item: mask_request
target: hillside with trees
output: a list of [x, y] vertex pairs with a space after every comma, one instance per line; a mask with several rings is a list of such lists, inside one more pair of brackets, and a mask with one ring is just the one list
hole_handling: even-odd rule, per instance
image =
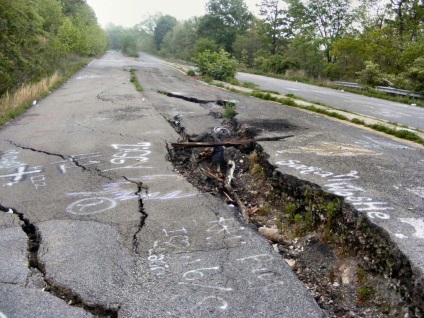
[[186, 21], [177, 21], [172, 17], [159, 14], [148, 17], [137, 25], [130, 29], [109, 25], [106, 31], [112, 40], [112, 48], [136, 55], [139, 50], [188, 61], [198, 57], [203, 51], [219, 52], [223, 49], [238, 61], [240, 65], [256, 71], [291, 76], [335, 80], [358, 81], [368, 86], [383, 85], [391, 85], [424, 93], [424, 0], [325, 0], [321, 1], [303, 0], [261, 0], [258, 5], [259, 13], [257, 17], [251, 13], [243, 0], [209, 0], [206, 5], [206, 15], [199, 17], [194, 17]]
[[98, 55], [103, 53], [107, 46], [107, 34], [99, 27], [94, 11], [84, 0], [0, 0], [0, 97], [7, 92], [12, 92], [23, 85], [33, 83], [50, 76], [57, 71], [65, 72], [68, 60], [77, 61], [82, 57], [89, 57]]

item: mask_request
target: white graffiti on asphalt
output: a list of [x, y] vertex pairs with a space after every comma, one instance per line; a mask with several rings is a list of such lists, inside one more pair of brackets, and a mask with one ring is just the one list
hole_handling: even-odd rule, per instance
[[[69, 213], [83, 215], [95, 214], [108, 211], [116, 207], [118, 201], [136, 200], [141, 199], [144, 201], [162, 200], [174, 200], [190, 198], [198, 195], [198, 193], [185, 193], [181, 190], [176, 190], [168, 192], [154, 192], [138, 193], [134, 192], [134, 183], [129, 181], [120, 181], [122, 182], [117, 182], [105, 184], [100, 191], [94, 191], [74, 192], [68, 193], [68, 196], [75, 197], [79, 197], [80, 199], [68, 206], [66, 211]], [[170, 177], [180, 177], [175, 175], [158, 175], [154, 176], [147, 176], [138, 178], [136, 181], [146, 180], [153, 180], [157, 178]]]
[[[332, 172], [322, 170], [321, 168], [304, 165], [298, 160], [284, 160], [276, 162], [277, 165], [289, 167], [298, 170], [300, 174], [312, 174], [317, 175], [329, 181], [323, 187], [330, 192], [343, 197], [359, 211], [367, 214], [369, 218], [373, 219], [388, 220], [392, 218], [387, 212], [395, 209], [386, 202], [379, 202], [370, 197], [365, 196], [366, 195], [366, 190], [360, 187], [354, 185], [350, 182], [361, 178], [356, 170], [343, 175], [336, 175]], [[424, 220], [421, 218], [397, 218], [401, 222], [413, 226], [415, 230], [415, 234], [413, 236], [424, 240]], [[394, 234], [399, 238], [409, 238], [401, 233]], [[360, 195], [364, 192], [364, 196]]]
[[12, 186], [26, 180], [27, 176], [35, 177], [34, 175], [44, 171], [44, 168], [40, 166], [32, 167], [18, 160], [19, 152], [15, 150], [10, 150], [4, 152], [1, 157], [0, 162], [0, 170], [7, 170], [0, 175], [0, 179], [5, 179], [8, 181], [2, 186]]
[[333, 172], [325, 171], [320, 168], [316, 167], [303, 165], [300, 160], [285, 160], [276, 162], [277, 165], [290, 167], [296, 169], [302, 174], [312, 174], [317, 175], [331, 182], [324, 184], [324, 188], [333, 193], [340, 196], [345, 197], [345, 200], [355, 206], [356, 209], [361, 212], [365, 212], [372, 219], [376, 218], [379, 219], [386, 220], [391, 218], [389, 214], [382, 212], [385, 211], [394, 210], [394, 208], [389, 206], [387, 202], [377, 202], [372, 198], [361, 195], [361, 192], [365, 194], [366, 190], [360, 187], [354, 185], [350, 182], [352, 181], [360, 179], [359, 173], [356, 171], [351, 171], [347, 174], [337, 175]]
[[110, 161], [113, 165], [119, 166], [104, 170], [105, 171], [111, 171], [121, 169], [129, 169], [140, 168], [149, 169], [153, 167], [144, 166], [149, 160], [149, 156], [151, 153], [151, 142], [141, 142], [137, 144], [114, 144], [110, 145], [116, 150], [119, 150], [111, 157], [113, 157]]
[[403, 223], [409, 224], [411, 226], [415, 229], [415, 233], [412, 236], [422, 239], [424, 239], [424, 221], [423, 219], [413, 218], [399, 218], [399, 220]]

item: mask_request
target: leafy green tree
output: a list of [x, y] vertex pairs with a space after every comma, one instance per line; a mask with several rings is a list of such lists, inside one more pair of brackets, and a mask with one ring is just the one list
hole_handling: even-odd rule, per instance
[[206, 6], [207, 14], [199, 19], [198, 23], [197, 32], [199, 38], [209, 38], [215, 41], [219, 45], [229, 52], [233, 52], [233, 44], [237, 35], [245, 34], [248, 30], [253, 17], [243, 0], [209, 0]]
[[63, 13], [63, 8], [61, 3], [56, 0], [39, 0], [37, 7], [37, 11], [39, 15], [42, 19], [42, 29], [47, 32], [51, 35], [57, 34], [59, 28], [62, 24], [64, 18]]
[[108, 24], [105, 29], [106, 32], [108, 36], [108, 44], [110, 49], [115, 50], [121, 50], [122, 46], [121, 45], [121, 39], [125, 31], [124, 27], [120, 26], [117, 26], [113, 24]]
[[161, 51], [165, 54], [169, 55], [185, 60], [190, 60], [193, 56], [193, 52], [196, 41], [196, 22], [194, 18], [180, 23], [178, 23], [173, 29], [173, 30], [166, 34], [165, 38], [164, 38]]
[[310, 32], [311, 33], [304, 32], [296, 35], [289, 43], [287, 48], [284, 53], [284, 57], [288, 60], [293, 61], [298, 65], [298, 68], [304, 71], [306, 76], [313, 77], [319, 77], [323, 74], [324, 68], [326, 64], [326, 58], [325, 51], [322, 50], [321, 41], [315, 37], [314, 33]]
[[292, 28], [298, 33], [309, 33], [312, 31], [317, 39], [319, 39], [324, 50], [328, 63], [332, 62], [331, 50], [334, 42], [349, 33], [353, 23], [358, 16], [356, 11], [353, 8], [351, 0], [326, 0], [318, 1], [286, 0], [289, 4], [288, 14], [292, 17]]
[[392, 20], [387, 21], [389, 25], [391, 25], [397, 30], [398, 34], [402, 40], [414, 40], [419, 36], [422, 31], [422, 23], [424, 19], [424, 2], [419, 0], [390, 0], [388, 7], [389, 12], [394, 16]]
[[40, 53], [45, 49], [45, 33], [42, 29], [42, 18], [38, 15], [34, 1], [16, 0], [14, 1], [0, 1], [0, 95], [4, 93], [11, 87], [15, 87], [26, 82], [28, 80], [36, 79], [45, 74], [43, 66], [43, 61], [40, 57]]
[[292, 37], [291, 31], [289, 28], [289, 22], [287, 18], [287, 12], [283, 9], [283, 5], [282, 0], [262, 0], [258, 6], [260, 10], [259, 13], [262, 18], [261, 31], [267, 44], [269, 45], [271, 54], [275, 55], [279, 53], [286, 44], [287, 46], [288, 38]]
[[84, 1], [72, 0], [0, 0], [0, 95], [9, 90], [13, 90], [17, 87], [27, 82], [36, 81], [51, 74], [61, 66], [69, 53], [73, 52], [82, 55], [94, 55], [103, 53], [106, 45], [106, 38], [104, 32], [98, 25], [94, 12]]
[[157, 22], [154, 31], [154, 36], [156, 47], [159, 51], [161, 47], [163, 40], [167, 33], [172, 31], [175, 26], [177, 25], [177, 21], [176, 18], [169, 15], [165, 15], [160, 17]]
[[86, 4], [86, 0], [60, 0], [61, 3], [63, 7], [63, 13], [68, 16], [72, 16], [76, 14], [76, 13], [82, 5]]
[[365, 61], [373, 59], [371, 48], [369, 48], [370, 44], [367, 39], [362, 36], [357, 37], [353, 36], [348, 36], [334, 42], [331, 54], [334, 60], [334, 63], [328, 64], [325, 72], [328, 77], [332, 79], [341, 79], [352, 80], [356, 78], [356, 74], [362, 70], [365, 66]]
[[264, 47], [261, 41], [261, 36], [258, 29], [253, 26], [246, 34], [238, 35], [237, 36], [233, 45], [234, 56], [246, 66], [253, 66], [255, 57], [259, 51]]
[[412, 89], [423, 94], [424, 94], [424, 56], [420, 56], [422, 57], [417, 58], [412, 64], [409, 70], [407, 71], [406, 76], [411, 82], [411, 89]]
[[206, 51], [214, 52], [218, 52], [219, 51], [219, 47], [217, 43], [213, 40], [208, 38], [201, 38], [197, 40], [194, 47], [194, 53], [193, 51], [194, 56], [198, 56], [197, 55]]

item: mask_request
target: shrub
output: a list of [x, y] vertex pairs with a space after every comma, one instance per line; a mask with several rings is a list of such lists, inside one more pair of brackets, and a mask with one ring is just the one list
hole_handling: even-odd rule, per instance
[[266, 72], [270, 72], [278, 74], [281, 74], [285, 73], [288, 69], [295, 69], [299, 67], [298, 63], [294, 62], [296, 61], [288, 60], [284, 59], [283, 56], [279, 55], [273, 55], [265, 61], [262, 65], [262, 71]]
[[364, 85], [366, 86], [370, 86], [372, 87], [384, 84], [385, 80], [384, 81], [385, 76], [384, 75], [381, 71], [379, 65], [370, 61], [366, 61], [365, 64], [365, 69], [357, 73], [359, 76], [359, 82]]
[[222, 49], [218, 52], [212, 52], [208, 50], [198, 54], [194, 61], [200, 73], [205, 76], [208, 76], [216, 80], [224, 80], [234, 78], [237, 71], [238, 62], [234, 58], [230, 57], [229, 53]]
[[189, 76], [195, 76], [196, 75], [194, 70], [190, 69], [189, 69], [186, 74]]
[[418, 57], [414, 62], [411, 67], [408, 71], [407, 74], [408, 79], [412, 82], [412, 88], [416, 91], [422, 93], [424, 93], [424, 57]]

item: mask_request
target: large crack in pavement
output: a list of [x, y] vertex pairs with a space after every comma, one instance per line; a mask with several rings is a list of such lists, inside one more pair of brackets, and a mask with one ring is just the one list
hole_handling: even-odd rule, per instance
[[138, 198], [138, 212], [141, 214], [140, 219], [137, 230], [134, 234], [133, 237], [133, 251], [135, 254], [139, 254], [138, 248], [139, 246], [138, 236], [145, 224], [145, 222], [148, 216], [147, 212], [145, 211], [142, 192], [144, 191], [145, 193], [145, 197], [148, 197], [148, 187], [143, 185], [143, 183], [128, 179], [128, 178], [124, 176], [123, 178], [128, 182], [135, 184], [137, 186], [137, 190], [135, 194]]
[[37, 272], [41, 274], [45, 287], [42, 289], [55, 297], [67, 303], [69, 306], [81, 308], [95, 316], [105, 318], [117, 318], [118, 316], [119, 308], [109, 308], [101, 305], [84, 302], [81, 296], [76, 293], [71, 289], [58, 285], [55, 281], [48, 279], [46, 274], [45, 265], [40, 262], [38, 255], [42, 239], [42, 235], [37, 226], [33, 223], [22, 213], [12, 208], [6, 207], [0, 204], [0, 211], [10, 214], [16, 214], [21, 222], [21, 227], [28, 239], [27, 250], [28, 268], [33, 272]]
[[8, 140], [8, 142], [12, 145], [17, 148], [43, 154], [50, 156], [58, 157], [65, 161], [68, 161], [74, 164], [84, 172], [94, 173], [95, 174], [110, 181], [113, 181], [113, 179], [105, 174], [99, 169], [95, 167], [91, 166], [92, 167], [87, 167], [81, 164], [75, 157], [71, 156], [66, 156], [58, 153], [54, 153], [42, 150], [29, 147], [18, 144], [12, 141]]
[[170, 97], [179, 99], [201, 105], [204, 104], [212, 104], [210, 103], [216, 104], [220, 106], [225, 106], [229, 104], [233, 104], [236, 102], [234, 101], [217, 99], [219, 100], [204, 100], [196, 98], [197, 97], [186, 96], [182, 94], [174, 92], [175, 93], [163, 91], [158, 90], [157, 93]]
[[[236, 158], [238, 165], [235, 176], [236, 189], [249, 218], [248, 222], [253, 223], [265, 237], [273, 243], [275, 248], [288, 261], [294, 261], [297, 265], [291, 265], [298, 276], [309, 288], [320, 306], [333, 315], [352, 313], [362, 315], [365, 307], [367, 314], [382, 315], [389, 317], [422, 317], [424, 312], [423, 282], [415, 275], [410, 262], [385, 232], [340, 197], [326, 191], [320, 186], [281, 172], [268, 161], [268, 156], [259, 144], [254, 143], [247, 147], [238, 147]], [[168, 157], [174, 166], [191, 183], [201, 191], [216, 193], [229, 203], [240, 205], [226, 190], [222, 183], [228, 167], [222, 162], [217, 165], [221, 167], [221, 172], [208, 170], [216, 160], [216, 149], [213, 145], [217, 137], [211, 132], [201, 137], [211, 144], [210, 148], [204, 147], [199, 150], [186, 148], [172, 148], [167, 145]], [[348, 263], [344, 256], [356, 264], [348, 269], [357, 269], [350, 280], [350, 285], [346, 287], [333, 280], [342, 278], [342, 269]], [[181, 123], [181, 118], [167, 120], [186, 144], [194, 139], [186, 133], [187, 129]], [[332, 263], [327, 261], [325, 271], [316, 267], [321, 263], [311, 257], [305, 257], [304, 251], [321, 257], [321, 253], [327, 249], [332, 252]], [[158, 92], [167, 96], [201, 104], [205, 101], [172, 93]], [[227, 129], [243, 130], [234, 121]], [[207, 161], [208, 165], [201, 168], [201, 163]], [[235, 134], [231, 138], [244, 138]], [[342, 298], [351, 299], [344, 303]], [[376, 299], [369, 299], [370, 295]]]

